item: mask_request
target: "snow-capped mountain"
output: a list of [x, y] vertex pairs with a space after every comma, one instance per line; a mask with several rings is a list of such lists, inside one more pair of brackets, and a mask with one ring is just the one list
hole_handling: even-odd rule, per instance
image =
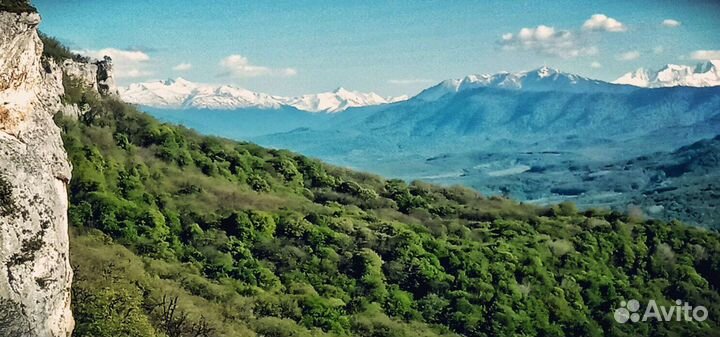
[[129, 103], [155, 107], [170, 108], [197, 107], [226, 109], [251, 107], [264, 108], [277, 108], [282, 104], [275, 98], [270, 95], [259, 93], [244, 89], [225, 85], [221, 86], [212, 86], [191, 82], [182, 78], [168, 80], [133, 84], [125, 88], [120, 89], [121, 98]]
[[427, 101], [432, 101], [448, 94], [484, 87], [515, 90], [540, 91], [586, 92], [591, 90], [599, 92], [610, 92], [626, 90], [626, 87], [588, 78], [573, 74], [561, 72], [556, 69], [546, 67], [542, 67], [534, 70], [513, 73], [507, 72], [502, 72], [495, 74], [469, 75], [461, 79], [450, 79], [442, 82], [421, 92], [415, 97]]
[[695, 67], [683, 65], [667, 64], [661, 69], [657, 71], [642, 68], [625, 74], [612, 83], [625, 84], [641, 87], [651, 88], [680, 86], [695, 87], [707, 87], [720, 85], [720, 60], [711, 60], [706, 62], [697, 64]]
[[363, 93], [339, 88], [334, 91], [293, 97], [276, 96], [227, 85], [211, 85], [192, 82], [181, 78], [173, 80], [158, 81], [132, 84], [127, 87], [119, 89], [121, 98], [129, 103], [159, 108], [175, 109], [194, 108], [219, 109], [235, 109], [250, 108], [275, 109], [285, 106], [291, 106], [303, 111], [332, 113], [342, 111], [348, 108], [391, 103], [407, 99], [407, 96], [395, 97], [383, 97], [373, 93]]
[[382, 97], [372, 92], [368, 93], [363, 93], [355, 91], [350, 91], [340, 87], [333, 91], [329, 92], [292, 97], [277, 97], [281, 102], [286, 105], [292, 106], [300, 110], [318, 112], [318, 111], [329, 112], [338, 112], [351, 107], [358, 107], [391, 103], [406, 100], [409, 96], [389, 97]]

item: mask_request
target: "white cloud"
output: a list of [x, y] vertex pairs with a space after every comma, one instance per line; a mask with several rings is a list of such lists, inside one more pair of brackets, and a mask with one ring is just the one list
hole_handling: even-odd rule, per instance
[[193, 68], [191, 63], [180, 63], [172, 68], [173, 70], [178, 71], [187, 71]]
[[716, 60], [720, 59], [720, 50], [697, 50], [693, 52], [692, 52], [690, 56], [692, 59], [704, 61], [705, 60]]
[[72, 52], [98, 59], [108, 56], [112, 58], [113, 66], [113, 73], [115, 78], [136, 78], [149, 76], [153, 74], [153, 72], [146, 69], [147, 64], [151, 59], [149, 55], [142, 51], [136, 50], [125, 50], [113, 48], [106, 48], [98, 50], [75, 50]]
[[141, 51], [137, 50], [124, 50], [113, 48], [104, 48], [106, 49], [94, 50], [89, 50], [81, 51], [82, 54], [93, 57], [99, 59], [103, 58], [105, 56], [110, 56], [114, 62], [145, 62], [150, 60], [150, 56]]
[[673, 19], [665, 19], [664, 21], [663, 19], [662, 25], [666, 27], [673, 28], [677, 27], [681, 25], [681, 22]]
[[392, 79], [388, 80], [388, 83], [396, 85], [406, 85], [421, 84], [425, 84], [432, 83], [435, 81], [428, 79]]
[[531, 50], [545, 55], [558, 56], [564, 58], [571, 58], [588, 55], [594, 55], [598, 53], [597, 47], [591, 46], [584, 46], [572, 32], [565, 30], [557, 30], [553, 27], [542, 25], [532, 28], [522, 28], [517, 34], [507, 33], [502, 35], [499, 42], [503, 50]]
[[617, 20], [613, 18], [607, 16], [603, 14], [594, 14], [587, 20], [583, 23], [582, 29], [588, 31], [596, 31], [619, 32], [623, 32], [627, 30], [627, 28], [624, 24]]
[[597, 69], [602, 68], [602, 64], [598, 63], [600, 62], [595, 61], [590, 64], [591, 69], [592, 68], [593, 68]]
[[664, 47], [662, 46], [657, 46], [653, 48], [653, 53], [658, 54], [660, 54], [664, 52]]
[[113, 73], [115, 78], [138, 78], [150, 76], [154, 74], [152, 71], [150, 71], [138, 69], [132, 68], [134, 69], [129, 69], [120, 71], [116, 70]]
[[618, 60], [625, 61], [635, 60], [639, 58], [640, 56], [640, 52], [636, 51], [629, 51], [620, 54], [616, 57]]
[[241, 55], [235, 54], [236, 55], [231, 55], [220, 61], [220, 66], [225, 69], [225, 73], [222, 75], [230, 75], [236, 77], [248, 77], [271, 76], [289, 77], [297, 75], [297, 71], [293, 68], [272, 68], [250, 64], [249, 60], [245, 57]]

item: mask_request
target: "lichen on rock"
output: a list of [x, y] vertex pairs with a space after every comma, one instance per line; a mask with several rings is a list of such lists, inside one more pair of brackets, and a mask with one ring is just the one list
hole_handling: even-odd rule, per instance
[[41, 17], [33, 11], [6, 12], [0, 10], [0, 336], [67, 337], [74, 327], [70, 307], [70, 289], [72, 273], [68, 257], [67, 184], [71, 174], [71, 168], [64, 150], [59, 128], [53, 122], [53, 115], [62, 109], [60, 97], [63, 92], [61, 67], [51, 60], [42, 60], [42, 44], [36, 31]]

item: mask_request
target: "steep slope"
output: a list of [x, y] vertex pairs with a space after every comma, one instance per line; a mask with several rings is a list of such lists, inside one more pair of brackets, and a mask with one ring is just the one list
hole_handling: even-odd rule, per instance
[[652, 88], [682, 86], [691, 87], [703, 87], [720, 86], [720, 60], [710, 60], [702, 63], [699, 63], [694, 67], [682, 65], [668, 64], [657, 71], [641, 68], [635, 71], [627, 73], [616, 80], [612, 83], [632, 85], [639, 87]]
[[363, 93], [339, 88], [333, 91], [293, 97], [276, 96], [255, 92], [245, 89], [227, 85], [216, 86], [191, 82], [182, 78], [178, 78], [174, 80], [159, 81], [143, 83], [136, 83], [120, 90], [120, 94], [125, 102], [156, 108], [173, 109], [209, 109], [240, 110], [249, 108], [260, 109], [279, 109], [285, 106], [308, 112], [322, 112], [333, 113], [342, 111], [348, 108], [390, 103], [406, 99], [408, 97], [382, 97], [374, 93]]
[[[115, 335], [156, 336], [161, 333], [183, 336], [207, 335], [240, 336], [451, 336], [542, 335], [563, 336], [714, 335], [719, 324], [713, 314], [705, 322], [659, 322], [651, 324], [619, 324], [612, 319], [612, 309], [628, 298], [672, 303], [678, 296], [694, 305], [705, 305], [711, 313], [720, 310], [717, 279], [720, 244], [719, 234], [672, 223], [660, 223], [618, 213], [599, 211], [578, 212], [571, 203], [544, 208], [518, 204], [502, 198], [484, 198], [469, 190], [384, 179], [329, 166], [293, 153], [199, 135], [183, 128], [160, 123], [130, 107], [106, 98], [90, 99], [92, 118], [60, 119], [67, 150], [74, 165], [70, 217], [79, 234], [75, 239], [73, 255], [78, 279], [75, 292], [84, 300], [74, 302], [78, 336], [95, 336], [99, 330]], [[88, 95], [77, 95], [69, 101], [88, 99]]]
[[[68, 258], [67, 185], [70, 178], [70, 165], [63, 149], [59, 129], [53, 122], [52, 116], [61, 109], [60, 96], [63, 92], [62, 72], [52, 60], [41, 60], [42, 45], [36, 30], [41, 18], [23, 2], [11, 1], [0, 5], [0, 263], [0, 335], [9, 336], [67, 337], [73, 329], [73, 321], [70, 309], [70, 289], [72, 274]], [[5, 12], [8, 8], [19, 13]]]

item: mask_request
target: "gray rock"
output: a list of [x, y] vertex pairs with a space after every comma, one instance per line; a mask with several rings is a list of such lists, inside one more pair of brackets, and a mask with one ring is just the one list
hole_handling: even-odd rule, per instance
[[112, 59], [107, 56], [100, 60], [90, 60], [87, 62], [70, 59], [63, 60], [62, 68], [65, 74], [80, 81], [90, 88], [98, 92], [102, 95], [111, 95], [118, 96], [118, 89], [114, 81]]
[[44, 68], [41, 62], [42, 44], [36, 32], [41, 17], [35, 13], [14, 14], [0, 11], [0, 336], [66, 337], [70, 335], [74, 324], [70, 308], [70, 290], [72, 275], [68, 254], [67, 184], [71, 175], [71, 168], [62, 144], [60, 131], [53, 121], [52, 116], [63, 108], [59, 99], [63, 91], [61, 67], [46, 59]]

